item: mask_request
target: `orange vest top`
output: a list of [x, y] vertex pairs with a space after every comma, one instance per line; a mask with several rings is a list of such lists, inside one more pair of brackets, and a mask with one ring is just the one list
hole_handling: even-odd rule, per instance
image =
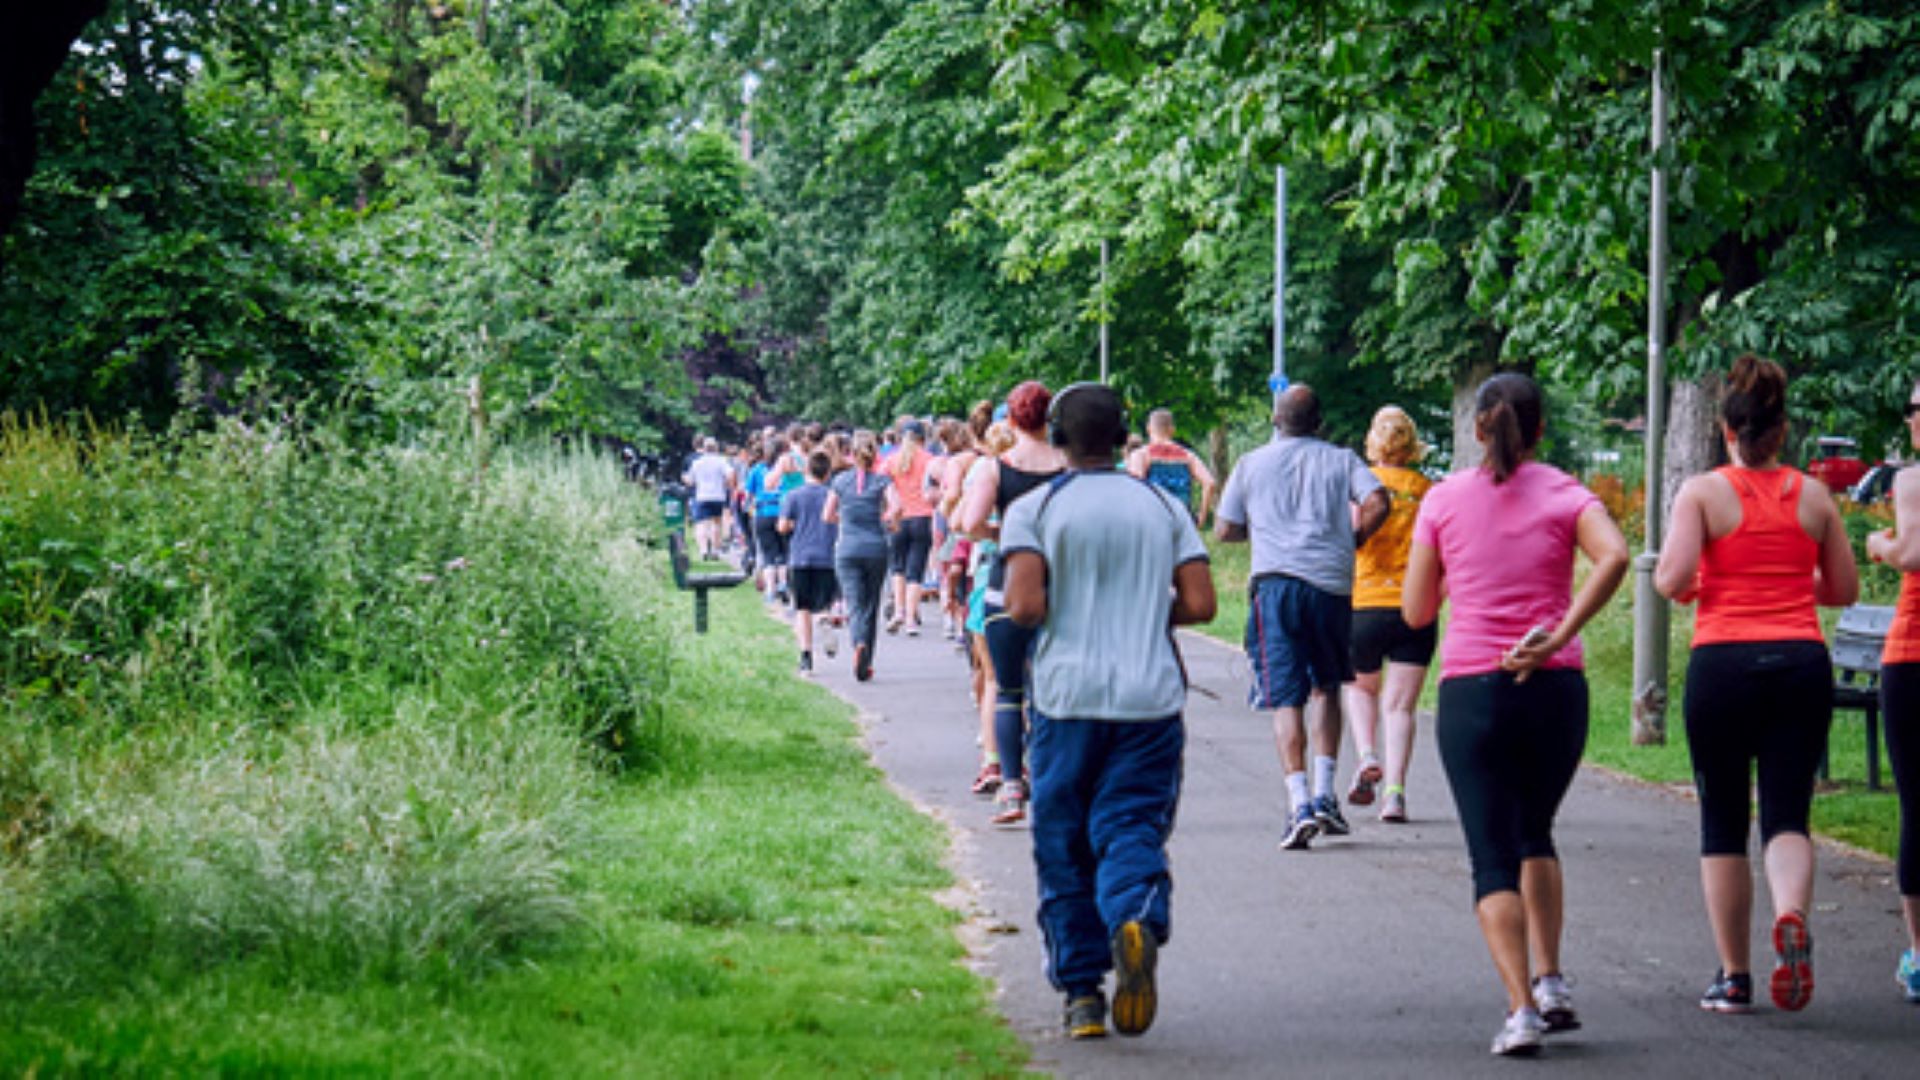
[[1899, 664], [1920, 662], [1920, 571], [1902, 574], [1902, 581], [1894, 616], [1883, 650], [1882, 664]]
[[1370, 471], [1380, 480], [1390, 499], [1389, 513], [1382, 525], [1355, 553], [1355, 577], [1351, 606], [1356, 610], [1400, 607], [1414, 528], [1421, 500], [1433, 483], [1415, 469], [1391, 466], [1371, 466]]
[[1700, 588], [1693, 646], [1745, 642], [1824, 641], [1813, 594], [1819, 547], [1799, 523], [1798, 508], [1804, 477], [1795, 469], [1754, 470], [1730, 466], [1716, 470], [1732, 484], [1741, 504], [1742, 520], [1733, 532], [1705, 544], [1699, 576]]

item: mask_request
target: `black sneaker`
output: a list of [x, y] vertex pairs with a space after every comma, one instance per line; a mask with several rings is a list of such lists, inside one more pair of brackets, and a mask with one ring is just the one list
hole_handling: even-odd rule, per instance
[[1113, 1003], [1114, 1030], [1124, 1036], [1137, 1036], [1148, 1030], [1154, 1020], [1157, 1008], [1157, 995], [1154, 972], [1156, 966], [1158, 942], [1154, 934], [1137, 920], [1124, 923], [1113, 937], [1112, 948], [1116, 988]]
[[813, 666], [811, 653], [806, 651], [802, 651], [799, 656], [798, 669], [801, 674], [811, 674], [813, 670]]
[[1718, 970], [1713, 981], [1700, 999], [1700, 1006], [1703, 1010], [1731, 1014], [1746, 1014], [1753, 1012], [1753, 997], [1752, 978], [1750, 973], [1729, 974]]
[[863, 682], [870, 680], [872, 676], [872, 651], [870, 647], [864, 644], [855, 645], [854, 672], [856, 680]]
[[1091, 994], [1068, 997], [1065, 1009], [1065, 1027], [1068, 1038], [1077, 1040], [1095, 1038], [1104, 1038], [1107, 1034], [1106, 1020], [1107, 1004], [1103, 995], [1097, 991]]

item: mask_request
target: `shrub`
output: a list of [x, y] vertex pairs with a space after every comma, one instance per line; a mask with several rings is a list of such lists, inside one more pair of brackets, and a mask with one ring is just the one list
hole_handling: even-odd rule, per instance
[[660, 568], [634, 540], [651, 510], [609, 462], [551, 449], [503, 454], [477, 478], [461, 455], [432, 448], [359, 448], [323, 429], [229, 427], [172, 439], [61, 428], [0, 418], [0, 678], [0, 989], [49, 988], [177, 964], [268, 963], [294, 978], [482, 969], [560, 932], [574, 916], [568, 867], [584, 856], [582, 818], [615, 767], [650, 766], [673, 752], [658, 706], [667, 679], [668, 645], [656, 621]]

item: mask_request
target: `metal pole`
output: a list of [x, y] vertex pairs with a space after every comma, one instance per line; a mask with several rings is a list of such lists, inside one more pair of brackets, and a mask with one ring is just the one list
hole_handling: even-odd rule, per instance
[[1273, 385], [1276, 390], [1285, 383], [1285, 330], [1284, 299], [1286, 276], [1286, 225], [1287, 191], [1286, 171], [1283, 165], [1276, 168], [1275, 251], [1275, 284], [1273, 304], [1274, 337], [1273, 342]]
[[1635, 561], [1634, 650], [1632, 721], [1632, 740], [1636, 745], [1665, 744], [1668, 695], [1669, 606], [1654, 588], [1653, 574], [1664, 537], [1664, 444], [1666, 428], [1666, 307], [1668, 248], [1667, 221], [1667, 104], [1662, 50], [1654, 51], [1650, 228], [1648, 374], [1645, 439], [1645, 548]]
[[1109, 372], [1109, 318], [1108, 295], [1108, 275], [1109, 241], [1102, 239], [1100, 251], [1100, 309], [1101, 313], [1099, 343], [1099, 381], [1103, 384], [1107, 383]]

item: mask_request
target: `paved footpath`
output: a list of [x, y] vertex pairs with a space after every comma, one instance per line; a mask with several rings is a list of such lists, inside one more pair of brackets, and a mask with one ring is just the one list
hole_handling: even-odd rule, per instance
[[[1268, 720], [1245, 709], [1245, 662], [1239, 652], [1195, 634], [1181, 635], [1192, 679], [1184, 795], [1172, 848], [1175, 880], [1173, 940], [1161, 955], [1158, 1021], [1143, 1038], [1070, 1043], [1059, 1034], [1060, 1000], [1045, 982], [1028, 832], [988, 826], [990, 804], [968, 794], [977, 758], [963, 659], [937, 635], [881, 637], [874, 681], [854, 683], [844, 651], [815, 677], [860, 708], [875, 758], [900, 788], [954, 828], [957, 871], [967, 878], [981, 965], [998, 982], [1004, 1014], [1034, 1049], [1036, 1067], [1067, 1076], [1205, 1076], [1475, 1077], [1528, 1066], [1487, 1055], [1505, 1004], [1471, 912], [1464, 848], [1428, 728], [1421, 731], [1410, 789], [1412, 824], [1388, 827], [1354, 808], [1352, 837], [1318, 841], [1309, 853], [1278, 851], [1285, 799]], [[1552, 1038], [1540, 1064], [1563, 1076], [1920, 1076], [1920, 1009], [1903, 1002], [1891, 976], [1901, 937], [1889, 866], [1822, 846], [1814, 915], [1817, 991], [1813, 1006], [1801, 1014], [1710, 1015], [1694, 1004], [1716, 966], [1698, 888], [1695, 805], [1685, 796], [1584, 769], [1561, 812], [1557, 836], [1567, 876], [1569, 925], [1563, 951], [1585, 1030]], [[1755, 958], [1762, 996], [1771, 963], [1764, 915], [1756, 915]], [[1624, 738], [1625, 720], [1600, 719], [1596, 738]], [[1351, 750], [1342, 759], [1341, 783], [1349, 778]]]

